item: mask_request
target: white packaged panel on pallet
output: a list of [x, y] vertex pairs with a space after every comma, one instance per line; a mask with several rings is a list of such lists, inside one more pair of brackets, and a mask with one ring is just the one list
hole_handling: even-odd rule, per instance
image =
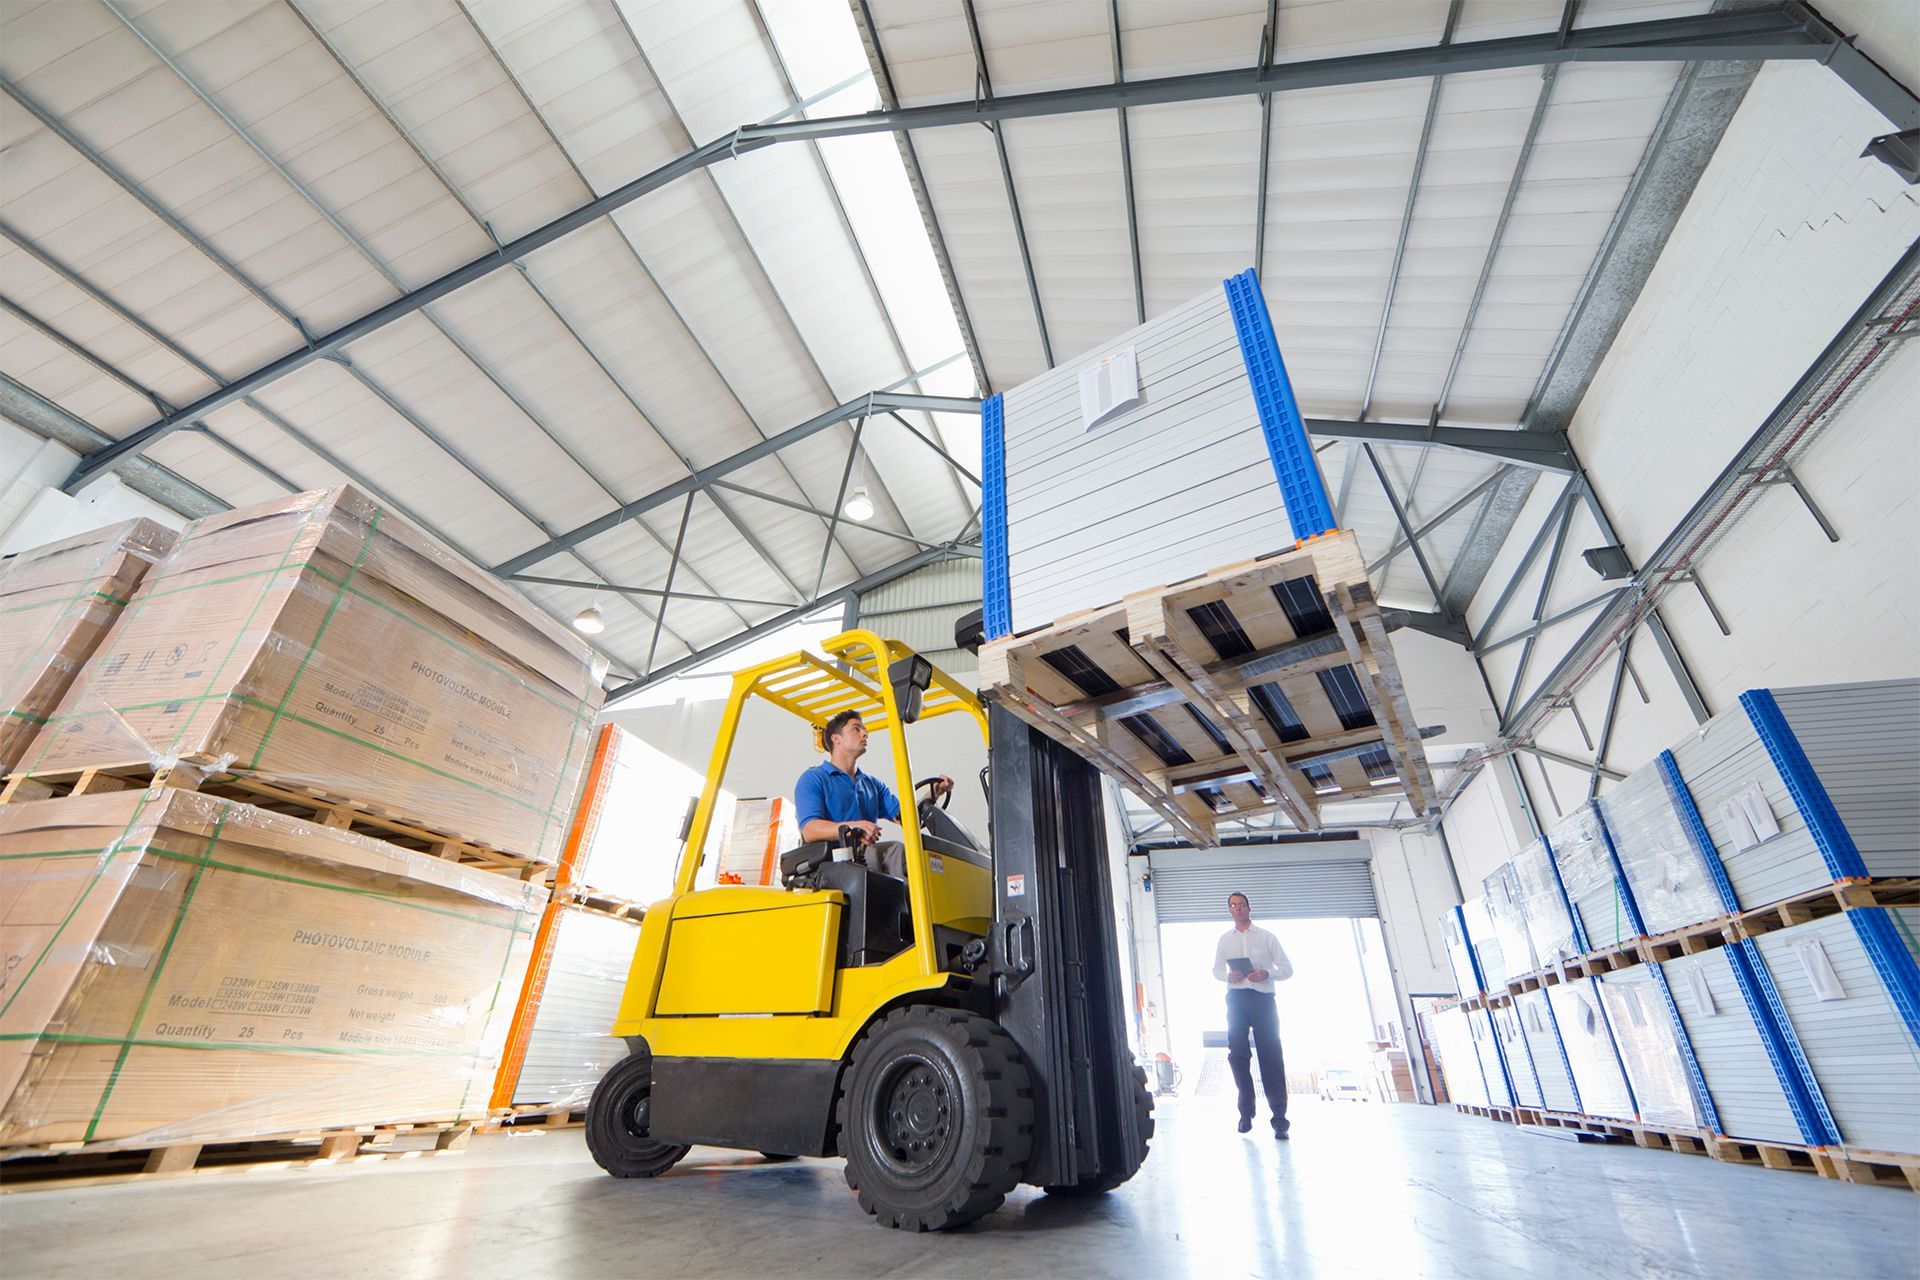
[[1473, 972], [1471, 943], [1463, 927], [1460, 908], [1456, 907], [1448, 910], [1438, 921], [1446, 949], [1448, 963], [1459, 994], [1470, 996], [1478, 994], [1479, 988]]
[[1769, 696], [1857, 849], [1868, 876], [1920, 876], [1920, 680], [1897, 680], [1764, 691], [1748, 695], [1740, 706], [1721, 713], [1671, 749], [1678, 768], [1743, 908], [1754, 909], [1820, 886], [1835, 878], [1807, 820], [1769, 751], [1749, 703], [1759, 695]]
[[1638, 937], [1619, 887], [1619, 883], [1596, 810], [1589, 802], [1566, 816], [1546, 834], [1566, 893], [1584, 934], [1588, 950], [1607, 949]]
[[1541, 1083], [1531, 1055], [1530, 1045], [1523, 1031], [1519, 1012], [1513, 1004], [1503, 1003], [1491, 1006], [1489, 1012], [1504, 1055], [1515, 1102], [1519, 1106], [1539, 1109], [1545, 1106]]
[[[1760, 936], [1755, 942], [1771, 973], [1785, 1010], [1845, 1145], [1866, 1151], [1920, 1154], [1920, 1052], [1899, 1011], [1849, 912]], [[1920, 959], [1920, 908], [1882, 909], [1899, 944]]]
[[1480, 1063], [1489, 1099], [1488, 1105], [1499, 1107], [1513, 1107], [1514, 1100], [1506, 1070], [1502, 1061], [1498, 1037], [1488, 1010], [1484, 1008], [1467, 1010], [1468, 1024], [1476, 1054]]
[[1594, 979], [1579, 979], [1545, 988], [1578, 1089], [1582, 1114], [1628, 1121], [1635, 1119], [1634, 1103], [1613, 1040]]
[[1598, 803], [1628, 883], [1649, 933], [1657, 934], [1726, 914], [1728, 910], [1674, 798], [1670, 784], [1657, 761], [1643, 767], [1599, 797]]
[[1805, 1142], [1770, 1057], [1764, 1039], [1732, 969], [1730, 949], [1722, 947], [1678, 958], [1661, 964], [1724, 1133], [1732, 1137], [1792, 1144]]
[[[704, 775], [660, 751], [630, 731], [619, 730], [614, 734], [612, 766], [589, 814], [582, 816], [591, 823], [573, 882], [604, 896], [646, 904], [670, 894], [685, 819], [704, 786]], [[725, 790], [719, 792], [706, 846], [705, 875], [711, 876], [728, 841], [734, 796]]]
[[1525, 896], [1520, 884], [1519, 876], [1512, 863], [1508, 861], [1483, 881], [1485, 906], [1497, 944], [1500, 962], [1498, 971], [1484, 970], [1488, 981], [1496, 986], [1516, 979], [1538, 968], [1527, 929], [1524, 905]]
[[1538, 1082], [1544, 1109], [1565, 1112], [1578, 1111], [1578, 1100], [1551, 1005], [1545, 990], [1536, 989], [1514, 996], [1514, 1004], [1520, 1029], [1525, 1036], [1535, 1076]]
[[1466, 1012], [1458, 1007], [1436, 1011], [1429, 1020], [1451, 1100], [1458, 1104], [1488, 1106], [1488, 1096], [1473, 1037], [1468, 1025]]
[[1538, 838], [1516, 854], [1509, 864], [1522, 899], [1521, 906], [1533, 956], [1540, 967], [1563, 963], [1579, 953], [1572, 923], [1546, 843]]
[[1608, 1017], [1643, 1124], [1697, 1129], [1701, 1124], [1672, 1015], [1647, 965], [1641, 964], [1605, 974], [1599, 979]]
[[1505, 960], [1486, 895], [1479, 895], [1463, 903], [1462, 909], [1466, 919], [1469, 937], [1484, 987], [1490, 991], [1504, 991]]
[[[1129, 593], [1293, 545], [1294, 538], [1249, 383], [1225, 290], [1210, 292], [1004, 394], [1007, 556], [1014, 633], [1039, 626], [1077, 610], [1117, 601]], [[1089, 425], [1082, 410], [1081, 377], [1118, 353], [1131, 351], [1137, 371], [1140, 404]]]
[[563, 911], [558, 920], [553, 954], [513, 1099], [514, 1105], [547, 1105], [570, 1109], [584, 1107], [600, 1077], [629, 1053], [625, 1041], [610, 1035], [640, 933], [637, 922], [573, 908]]

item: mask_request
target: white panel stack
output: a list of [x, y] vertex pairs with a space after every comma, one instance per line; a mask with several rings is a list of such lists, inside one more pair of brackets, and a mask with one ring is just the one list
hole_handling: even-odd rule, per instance
[[1486, 959], [1483, 955], [1483, 972], [1489, 983], [1497, 989], [1503, 984], [1515, 980], [1539, 967], [1534, 955], [1526, 923], [1524, 897], [1519, 874], [1510, 861], [1484, 880], [1486, 910], [1497, 946], [1500, 965], [1497, 972], [1484, 969]]
[[1489, 1099], [1473, 1035], [1469, 1029], [1466, 1011], [1457, 1007], [1436, 1011], [1428, 1019], [1441, 1061], [1449, 1095], [1456, 1104], [1471, 1106], [1487, 1106]]
[[1604, 974], [1600, 988], [1614, 1036], [1644, 1124], [1691, 1129], [1701, 1124], [1671, 1013], [1647, 966], [1643, 964]]
[[1581, 979], [1545, 988], [1579, 1092], [1582, 1114], [1628, 1121], [1635, 1119], [1634, 1101], [1626, 1080], [1594, 979]]
[[1533, 955], [1539, 965], [1545, 966], [1563, 963], [1580, 953], [1572, 923], [1545, 841], [1536, 840], [1516, 854], [1510, 864], [1515, 882], [1522, 896], [1522, 911]]
[[1519, 1106], [1538, 1109], [1545, 1106], [1540, 1078], [1532, 1058], [1529, 1041], [1522, 1027], [1520, 1012], [1513, 1003], [1492, 1004], [1489, 1010], [1507, 1067], [1515, 1102]]
[[1723, 1131], [1732, 1137], [1789, 1144], [1805, 1142], [1758, 1026], [1732, 969], [1732, 948], [1721, 947], [1667, 961], [1661, 964]]
[[1861, 1151], [1920, 1154], [1920, 1045], [1899, 1012], [1885, 976], [1873, 962], [1859, 932], [1866, 916], [1880, 914], [1887, 935], [1920, 962], [1920, 908], [1875, 909], [1845, 913], [1760, 936], [1755, 943], [1771, 972], [1785, 1010], [1839, 1130], [1844, 1145]]
[[1515, 995], [1514, 1002], [1522, 1031], [1526, 1038], [1536, 1079], [1539, 1083], [1543, 1107], [1554, 1111], [1577, 1112], [1579, 1104], [1551, 1004], [1544, 990], [1536, 989]]
[[1602, 795], [1597, 801], [1634, 897], [1650, 934], [1658, 934], [1726, 914], [1727, 910], [1706, 863], [1683, 818], [1668, 781], [1657, 762], [1641, 768]]
[[1489, 1099], [1489, 1105], [1496, 1107], [1513, 1107], [1514, 1099], [1491, 1016], [1486, 1008], [1467, 1009], [1467, 1020], [1474, 1048], [1477, 1054]]
[[572, 908], [564, 910], [558, 918], [555, 944], [538, 1011], [513, 1096], [514, 1105], [551, 1105], [556, 1111], [584, 1108], [598, 1079], [628, 1054], [626, 1043], [610, 1034], [634, 954], [639, 932], [638, 922]]
[[773, 886], [779, 883], [779, 855], [797, 847], [800, 842], [793, 801], [788, 796], [738, 800], [734, 807], [732, 825], [718, 863], [719, 874], [737, 876], [744, 885]]
[[1566, 816], [1546, 834], [1567, 897], [1584, 931], [1588, 950], [1607, 949], [1632, 940], [1638, 936], [1625, 903], [1601, 829], [1599, 815], [1589, 802]]
[[[644, 904], [656, 901], [670, 894], [684, 824], [691, 804], [699, 797], [705, 776], [623, 729], [616, 734], [615, 757], [610, 774], [600, 792], [594, 826], [572, 880], [598, 895]], [[706, 844], [705, 874], [711, 877], [726, 846], [735, 801], [731, 793], [723, 791], [718, 796], [714, 820]]]
[[[1084, 608], [1107, 604], [1155, 583], [1171, 583], [1217, 567], [1292, 546], [1295, 541], [1254, 403], [1224, 288], [1217, 288], [1004, 394], [1003, 400], [1009, 573], [1013, 632], [1025, 631]], [[1101, 361], [1130, 350], [1137, 364], [1140, 404], [1089, 426], [1082, 409], [1081, 375], [1099, 370]]]

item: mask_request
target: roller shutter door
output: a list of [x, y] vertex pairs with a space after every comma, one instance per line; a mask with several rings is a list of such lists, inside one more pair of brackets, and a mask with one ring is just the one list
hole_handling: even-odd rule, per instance
[[1156, 917], [1162, 924], [1227, 920], [1226, 897], [1235, 890], [1249, 895], [1257, 919], [1379, 916], [1370, 871], [1371, 844], [1358, 840], [1201, 850], [1194, 849], [1154, 850], [1149, 853]]

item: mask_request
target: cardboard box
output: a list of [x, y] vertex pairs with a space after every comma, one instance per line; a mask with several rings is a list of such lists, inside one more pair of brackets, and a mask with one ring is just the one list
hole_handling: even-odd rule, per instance
[[350, 486], [196, 520], [150, 575], [42, 733], [26, 768], [36, 772], [143, 763], [158, 769], [183, 762], [349, 799], [432, 830], [542, 861], [554, 861], [562, 847], [602, 691], [604, 664], [583, 641], [503, 584]]
[[230, 801], [172, 789], [151, 789], [8, 805], [0, 814], [0, 1145], [111, 1141], [129, 1145], [228, 1140], [362, 1124], [457, 1119], [483, 1113], [537, 921], [548, 897], [543, 888]]
[[173, 546], [175, 534], [151, 520], [137, 518], [21, 553], [0, 562], [0, 775], [12, 771], [98, 645], [154, 562]]

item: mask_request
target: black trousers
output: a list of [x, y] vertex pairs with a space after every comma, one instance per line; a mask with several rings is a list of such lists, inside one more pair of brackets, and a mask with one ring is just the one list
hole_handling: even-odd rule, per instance
[[1259, 1059], [1261, 1081], [1276, 1131], [1287, 1130], [1287, 1091], [1275, 998], [1272, 994], [1245, 988], [1227, 991], [1228, 1025], [1228, 1062], [1237, 1087], [1239, 1115], [1249, 1121], [1256, 1115], [1248, 1036]]

